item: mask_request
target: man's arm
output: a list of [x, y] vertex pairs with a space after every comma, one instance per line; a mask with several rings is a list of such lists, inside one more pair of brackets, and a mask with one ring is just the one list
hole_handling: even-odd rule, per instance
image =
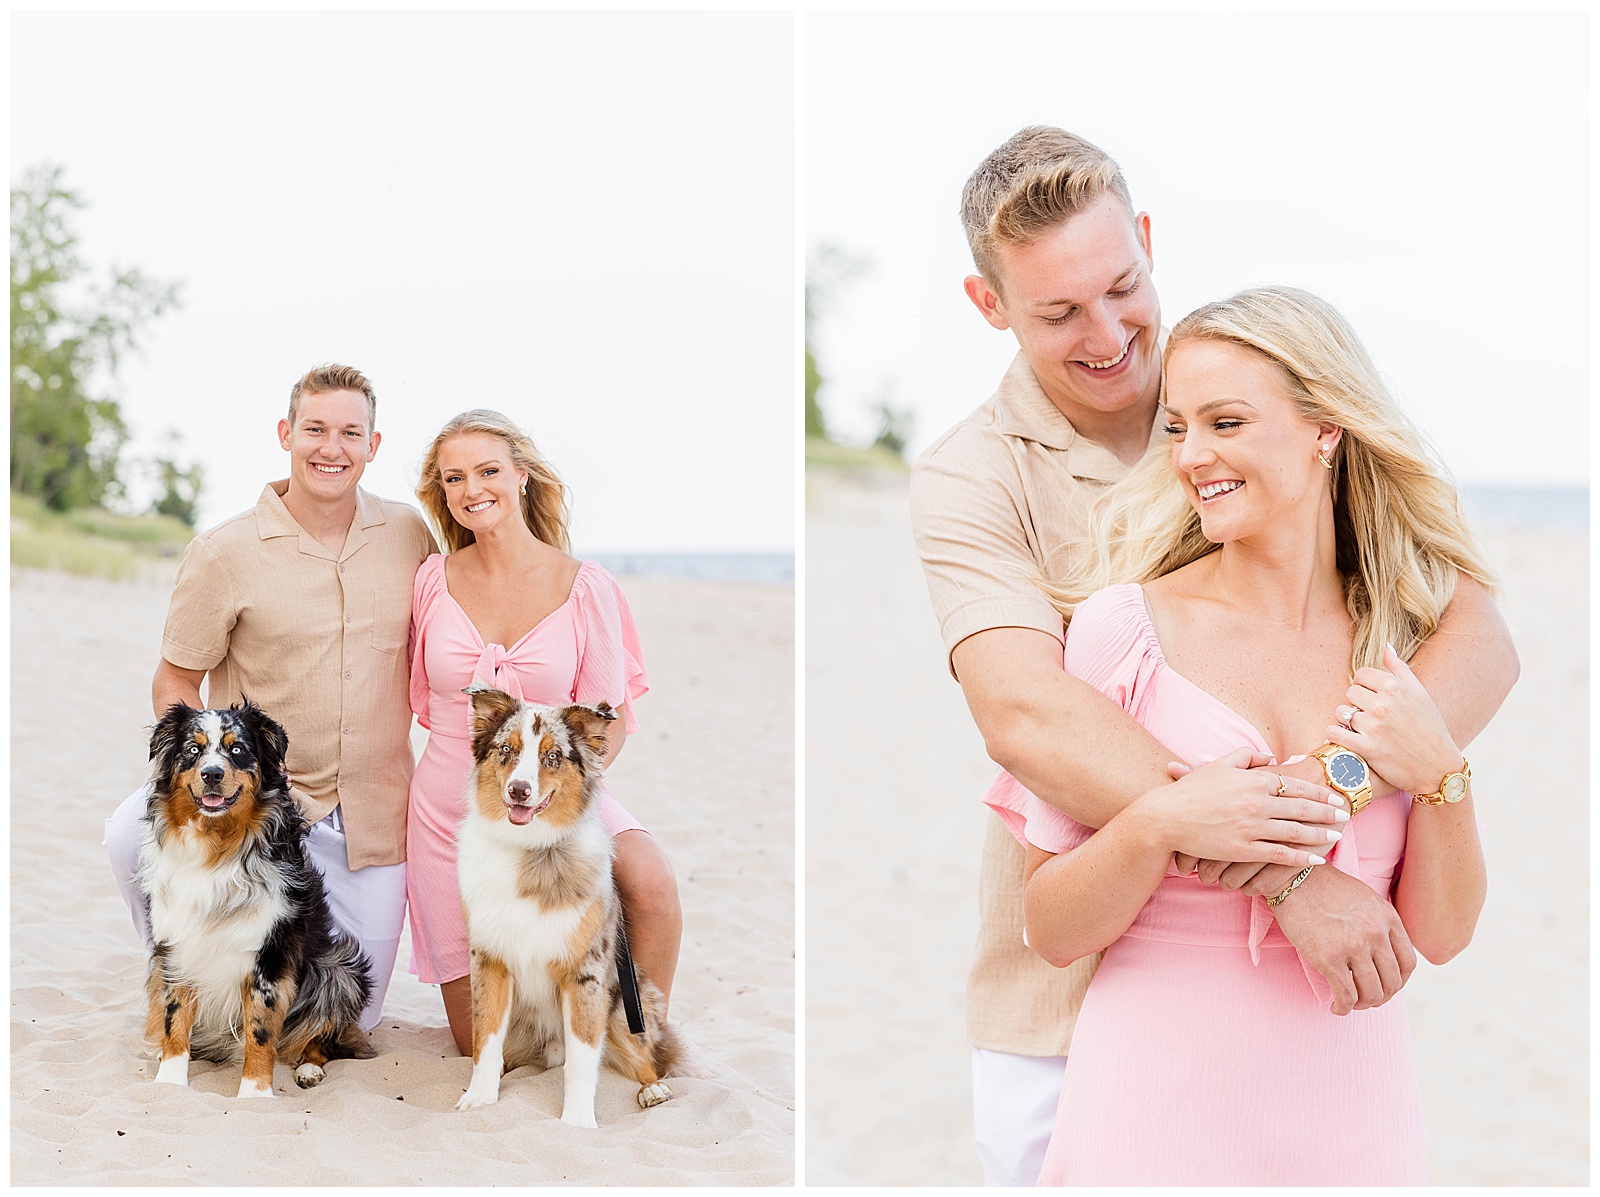
[[1101, 828], [1138, 796], [1169, 781], [1166, 766], [1173, 756], [1148, 732], [1095, 688], [1063, 670], [1061, 642], [1043, 632], [1008, 626], [980, 632], [959, 642], [950, 659], [989, 756], [1031, 792], [1086, 826]]
[[[968, 637], [957, 645], [951, 660], [992, 758], [1035, 794], [1086, 825], [1100, 827], [1142, 793], [1170, 781], [1165, 766], [1171, 754], [1113, 703], [1062, 668], [1060, 643], [1042, 633], [1021, 629], [995, 629]], [[1326, 978], [1334, 995], [1333, 1012], [1340, 1014], [1383, 1004], [1404, 986], [1416, 959], [1393, 907], [1363, 883], [1327, 868], [1316, 868], [1279, 912], [1279, 923], [1306, 960]], [[1222, 786], [1261, 789], [1260, 771], [1233, 770], [1216, 773], [1215, 782]], [[1299, 780], [1282, 770], [1289, 793], [1310, 795], [1327, 790], [1303, 779], [1310, 771], [1302, 761]], [[1300, 869], [1256, 864], [1242, 867], [1285, 875], [1270, 893], [1280, 892]], [[1179, 850], [1220, 860], [1200, 843], [1187, 843]], [[1319, 764], [1312, 760], [1317, 781], [1323, 780]]]
[[181, 668], [161, 657], [152, 681], [152, 704], [154, 712], [159, 719], [173, 703], [181, 702], [197, 709], [202, 709], [204, 704], [200, 696], [200, 686], [207, 671]]
[[[991, 758], [1037, 796], [1087, 826], [1102, 828], [1140, 796], [1171, 785], [1167, 766], [1173, 755], [1125, 712], [1090, 685], [1064, 671], [1060, 642], [1030, 628], [995, 628], [969, 636], [956, 646], [952, 662]], [[1245, 749], [1237, 767], [1205, 770], [1182, 789], [1184, 819], [1176, 837], [1184, 850], [1234, 860], [1262, 860], [1263, 841], [1301, 843], [1298, 834], [1283, 833], [1284, 820], [1306, 823], [1320, 842], [1335, 816], [1328, 803], [1337, 797], [1328, 787], [1284, 777], [1282, 794], [1278, 796], [1279, 773], [1248, 770], [1251, 755]]]

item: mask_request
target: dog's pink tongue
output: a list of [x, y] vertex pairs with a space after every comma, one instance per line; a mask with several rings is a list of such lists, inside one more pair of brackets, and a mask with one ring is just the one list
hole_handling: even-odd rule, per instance
[[534, 811], [531, 807], [519, 805], [508, 806], [508, 817], [512, 823], [519, 826], [528, 824], [534, 816]]
[[219, 795], [202, 795], [201, 800], [202, 804], [208, 808], [214, 809], [222, 807], [225, 803], [225, 796]]

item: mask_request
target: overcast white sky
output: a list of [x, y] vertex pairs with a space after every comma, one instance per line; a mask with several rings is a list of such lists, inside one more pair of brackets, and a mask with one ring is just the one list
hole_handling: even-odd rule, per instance
[[92, 206], [80, 219], [85, 256], [184, 280], [185, 308], [161, 320], [124, 379], [124, 411], [146, 453], [173, 427], [207, 474], [202, 526], [253, 505], [263, 483], [287, 473], [274, 431], [292, 382], [310, 366], [332, 359], [361, 367], [376, 383], [383, 444], [363, 483], [380, 494], [410, 499], [424, 444], [448, 417], [468, 407], [496, 407], [524, 424], [573, 490], [575, 544], [581, 549], [787, 550], [793, 548], [796, 355], [794, 21], [788, 14], [288, 13], [12, 14], [10, 177], [37, 161], [57, 161]]
[[1585, 13], [1024, 13], [810, 14], [805, 21], [805, 213], [807, 246], [830, 241], [870, 259], [871, 272], [840, 295], [818, 331], [825, 411], [844, 433], [871, 436], [865, 405], [886, 389], [915, 411], [917, 450], [988, 398], [1016, 348], [1012, 338], [985, 325], [961, 290], [972, 263], [957, 218], [961, 184], [988, 152], [1025, 124], [1055, 124], [1086, 136], [1119, 159], [1137, 206], [1152, 213], [1155, 273], [1165, 323], [1244, 286], [1278, 281], [1306, 288], [1336, 303], [1354, 323], [1396, 393], [1465, 483], [1585, 485], [1589, 474], [1589, 21]]

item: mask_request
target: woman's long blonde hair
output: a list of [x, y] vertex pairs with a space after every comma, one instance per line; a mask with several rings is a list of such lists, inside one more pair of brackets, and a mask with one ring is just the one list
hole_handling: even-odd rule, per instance
[[[1267, 287], [1244, 291], [1189, 314], [1174, 327], [1165, 346], [1163, 366], [1182, 344], [1201, 340], [1221, 341], [1252, 350], [1276, 367], [1288, 395], [1304, 419], [1343, 429], [1331, 470], [1338, 569], [1344, 580], [1346, 605], [1356, 629], [1351, 669], [1381, 665], [1386, 641], [1407, 661], [1433, 632], [1455, 592], [1458, 572], [1494, 588], [1484, 557], [1462, 515], [1455, 485], [1430, 445], [1390, 397], [1364, 347], [1342, 315], [1324, 300], [1290, 287]], [[1107, 584], [1151, 581], [1215, 551], [1173, 468], [1169, 450], [1151, 451], [1125, 479], [1098, 496], [1091, 509], [1088, 539], [1065, 577], [1045, 584], [1067, 621], [1079, 602]]]
[[538, 453], [533, 442], [510, 418], [488, 409], [472, 409], [453, 417], [434, 438], [424, 456], [416, 494], [448, 554], [475, 542], [475, 535], [456, 520], [448, 508], [439, 468], [439, 454], [444, 443], [457, 435], [478, 433], [498, 437], [506, 443], [513, 465], [527, 473], [527, 486], [521, 496], [522, 511], [528, 526], [538, 540], [566, 552], [570, 549], [568, 534], [569, 510], [566, 489], [548, 463]]

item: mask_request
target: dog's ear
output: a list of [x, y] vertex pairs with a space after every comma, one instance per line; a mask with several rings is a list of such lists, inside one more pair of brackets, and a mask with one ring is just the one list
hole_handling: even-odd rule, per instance
[[233, 704], [232, 708], [252, 732], [257, 743], [264, 785], [269, 790], [284, 787], [288, 737], [285, 729], [256, 704], [244, 697], [240, 703]]
[[197, 711], [181, 701], [171, 704], [153, 728], [149, 746], [150, 760], [159, 760], [162, 765], [161, 773], [170, 772], [170, 765], [178, 747], [178, 739], [185, 724]]
[[608, 734], [607, 724], [617, 718], [615, 710], [604, 701], [594, 705], [573, 705], [562, 709], [562, 718], [573, 737], [596, 755], [603, 755], [607, 744]]
[[473, 718], [473, 753], [478, 757], [496, 735], [504, 723], [519, 707], [519, 702], [510, 695], [476, 681], [462, 692], [469, 694]]

